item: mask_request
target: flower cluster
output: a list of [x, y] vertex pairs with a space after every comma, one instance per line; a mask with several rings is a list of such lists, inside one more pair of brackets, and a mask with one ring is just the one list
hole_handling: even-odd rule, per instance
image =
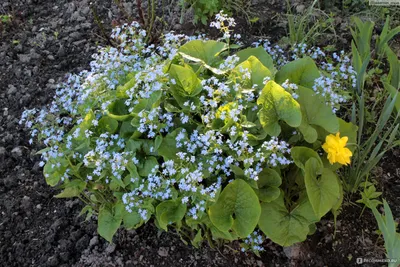
[[265, 241], [265, 237], [257, 231], [255, 231], [249, 235], [245, 240], [244, 238], [244, 243], [241, 244], [242, 247], [241, 250], [243, 252], [247, 251], [245, 250], [250, 250], [256, 253], [257, 253], [261, 252], [265, 250], [264, 247], [262, 247], [263, 242]]
[[[210, 23], [210, 27], [213, 27], [219, 30], [224, 33], [223, 39], [229, 39], [231, 36], [231, 32], [233, 31], [229, 29], [232, 28], [236, 26], [236, 23], [234, 19], [230, 17], [221, 10], [215, 17], [216, 21], [214, 21]], [[238, 39], [241, 37], [237, 35], [235, 37]]]
[[[211, 26], [222, 30], [225, 42], [205, 42], [206, 36], [188, 36], [170, 33], [165, 34], [162, 43], [156, 46], [146, 44], [146, 32], [136, 23], [122, 25], [113, 30], [111, 37], [119, 44], [115, 47], [100, 48], [90, 65], [91, 69], [75, 75], [69, 75], [56, 91], [52, 104], [42, 109], [25, 110], [20, 122], [30, 129], [32, 138], [39, 138], [47, 147], [41, 153], [46, 180], [52, 187], [62, 182], [67, 196], [81, 196], [100, 212], [105, 209], [110, 209], [106, 216], [121, 215], [125, 224], [132, 228], [154, 217], [162, 230], [175, 223], [196, 224], [207, 224], [210, 208], [215, 207], [225, 189], [241, 180], [247, 187], [249, 196], [243, 201], [254, 200], [256, 205], [260, 205], [258, 195], [270, 202], [277, 198], [283, 191], [278, 188], [282, 184], [282, 178], [295, 163], [290, 154], [297, 141], [291, 137], [301, 137], [294, 128], [282, 123], [282, 134], [273, 137], [265, 125], [269, 123], [280, 129], [279, 123], [289, 118], [279, 117], [287, 110], [277, 110], [279, 103], [260, 104], [259, 99], [264, 96], [265, 83], [273, 83], [274, 73], [253, 75], [257, 70], [251, 69], [251, 59], [241, 66], [237, 64], [246, 60], [236, 55], [227, 55], [234, 20], [221, 12]], [[351, 68], [345, 67], [349, 60], [344, 55], [334, 58], [340, 66], [326, 64], [326, 74], [317, 79], [313, 88], [316, 93], [324, 96], [328, 104], [335, 107], [345, 100], [338, 92], [342, 82], [351, 79]], [[282, 49], [265, 42], [264, 47], [276, 62], [278, 69], [292, 57], [285, 57]], [[290, 103], [295, 105], [293, 112], [300, 116], [297, 102], [299, 87], [287, 79], [281, 86], [289, 93]], [[263, 236], [256, 231], [244, 240], [247, 248], [257, 252], [262, 251]], [[276, 175], [272, 177], [259, 176], [265, 168]], [[315, 58], [326, 56], [321, 50], [315, 49]], [[214, 45], [211, 54], [200, 54]], [[186, 53], [180, 53], [180, 49], [187, 44]], [[251, 230], [242, 232], [241, 238], [248, 235]], [[300, 46], [300, 52], [307, 48]], [[220, 230], [227, 236], [229, 232]]]

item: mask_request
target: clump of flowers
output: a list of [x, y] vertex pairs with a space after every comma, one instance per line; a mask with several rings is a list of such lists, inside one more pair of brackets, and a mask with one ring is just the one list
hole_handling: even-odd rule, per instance
[[[223, 33], [223, 39], [229, 39], [231, 36], [231, 32], [233, 32], [232, 28], [236, 26], [236, 23], [234, 19], [230, 17], [221, 10], [215, 17], [216, 20], [210, 23], [210, 27], [215, 28], [219, 30]], [[239, 39], [241, 35], [236, 34], [235, 37]]]
[[258, 255], [259, 255], [260, 252], [265, 251], [264, 247], [262, 245], [265, 240], [265, 238], [259, 231], [255, 231], [249, 235], [244, 241], [241, 245], [242, 246], [241, 251], [244, 252], [248, 250], [252, 251]]
[[[321, 150], [321, 142], [328, 134], [338, 132], [339, 121], [326, 100], [313, 91], [313, 85], [318, 84], [319, 71], [311, 58], [303, 58], [300, 65], [312, 69], [304, 75], [304, 80], [296, 79], [299, 61], [288, 62], [284, 66], [276, 65], [266, 50], [260, 47], [231, 52], [229, 38], [233, 32], [234, 20], [221, 12], [212, 24], [224, 34], [224, 41], [205, 40], [204, 36], [191, 37], [169, 33], [164, 35], [163, 43], [157, 46], [145, 44], [146, 32], [135, 23], [123, 25], [113, 30], [112, 37], [120, 43], [118, 47], [101, 48], [90, 65], [92, 69], [68, 77], [65, 83], [60, 85], [50, 106], [40, 109], [25, 110], [20, 122], [31, 130], [32, 137], [42, 141], [46, 148], [41, 151], [43, 171], [48, 185], [61, 187], [62, 191], [57, 197], [78, 197], [87, 204], [82, 212], [98, 215], [98, 230], [100, 235], [110, 241], [121, 225], [128, 229], [136, 228], [152, 219], [159, 228], [166, 230], [173, 228], [187, 238], [192, 236], [196, 242], [203, 239], [211, 241], [244, 239], [249, 248], [255, 251], [262, 251], [260, 230], [273, 241], [285, 246], [305, 239], [311, 226], [338, 202], [329, 202], [329, 197], [340, 198], [340, 192], [334, 188], [324, 188], [321, 193], [330, 192], [325, 205], [328, 209], [320, 210], [308, 187], [304, 187], [305, 172], [308, 180], [316, 178], [317, 174], [337, 175], [323, 165], [317, 151]], [[290, 216], [286, 207], [290, 208], [300, 216]], [[290, 236], [291, 227], [297, 228], [296, 236]], [[303, 215], [303, 211], [314, 212], [316, 216]], [[312, 209], [302, 209], [303, 205], [311, 205]], [[293, 218], [305, 218], [287, 222]]]

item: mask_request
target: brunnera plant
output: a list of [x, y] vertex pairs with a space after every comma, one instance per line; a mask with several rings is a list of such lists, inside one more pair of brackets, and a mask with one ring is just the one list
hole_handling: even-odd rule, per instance
[[233, 20], [220, 13], [218, 25], [226, 38], [218, 41], [167, 33], [161, 46], [145, 45], [145, 33], [136, 23], [113, 29], [112, 37], [120, 42], [119, 47], [101, 48], [91, 64], [91, 70], [69, 76], [68, 81], [58, 88], [53, 102], [48, 108], [25, 110], [21, 120], [46, 147], [40, 151], [44, 175], [48, 184], [63, 189], [56, 197], [62, 198], [79, 197], [86, 205], [81, 212], [88, 217], [97, 216], [99, 234], [110, 242], [120, 226], [130, 229], [137, 228], [152, 219], [159, 228], [165, 230], [173, 228], [186, 240], [196, 246], [203, 240], [208, 240], [211, 244], [238, 239], [244, 241], [241, 247], [257, 252], [262, 250], [261, 244], [266, 237], [285, 247], [304, 240], [315, 231], [315, 223], [331, 210], [335, 215], [343, 199], [342, 182], [335, 172], [343, 164], [348, 164], [352, 152], [346, 146], [347, 141], [355, 143], [356, 127], [337, 117], [334, 112], [339, 102], [327, 100], [328, 94], [319, 93], [314, 82], [330, 74], [319, 69], [311, 57], [299, 58], [282, 66], [278, 65], [262, 46], [235, 51], [228, 41]]

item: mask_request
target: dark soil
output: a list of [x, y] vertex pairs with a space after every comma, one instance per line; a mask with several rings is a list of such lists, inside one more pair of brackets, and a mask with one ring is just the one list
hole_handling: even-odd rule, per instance
[[[23, 109], [41, 106], [50, 102], [55, 86], [70, 72], [76, 73], [87, 68], [97, 45], [106, 45], [111, 25], [123, 21], [127, 11], [133, 18], [137, 17], [134, 4], [124, 4], [124, 12], [110, 0], [96, 0], [90, 8], [88, 0], [2, 0], [0, 4], [0, 14], [12, 14], [12, 23], [1, 25], [0, 56], [0, 266], [219, 266], [356, 266], [356, 258], [385, 258], [382, 242], [374, 232], [376, 224], [372, 214], [367, 210], [360, 218], [361, 206], [346, 205], [338, 219], [335, 238], [333, 220], [328, 217], [319, 224], [317, 232], [301, 245], [283, 249], [268, 240], [264, 245], [266, 252], [259, 258], [252, 254], [237, 252], [238, 245], [234, 243], [219, 249], [213, 249], [204, 244], [200, 250], [184, 244], [177, 235], [158, 231], [154, 225], [149, 224], [135, 231], [120, 230], [115, 237], [114, 244], [110, 244], [97, 235], [95, 221], [85, 222], [83, 218], [77, 216], [82, 206], [78, 200], [67, 200], [52, 198], [58, 191], [46, 185], [35, 153], [41, 148], [28, 144], [29, 136], [17, 125]], [[280, 22], [267, 19], [286, 11], [283, 5], [265, 1], [253, 1], [261, 19], [249, 31], [245, 21], [240, 22], [239, 30], [247, 38], [269, 37], [276, 40], [285, 32]], [[400, 217], [400, 167], [400, 151], [396, 150], [386, 157], [381, 167], [381, 187], [393, 210], [395, 216]], [[176, 3], [165, 7], [167, 28], [190, 33], [203, 27], [193, 27], [189, 22], [185, 27], [178, 24], [180, 14]], [[94, 19], [93, 10], [99, 19]]]

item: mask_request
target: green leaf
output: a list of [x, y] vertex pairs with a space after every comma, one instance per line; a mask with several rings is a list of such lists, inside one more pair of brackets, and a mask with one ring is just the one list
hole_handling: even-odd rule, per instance
[[98, 220], [98, 225], [97, 230], [100, 236], [101, 236], [107, 240], [108, 242], [112, 242], [112, 238], [120, 226], [122, 221], [121, 210], [117, 210], [113, 209], [113, 211], [111, 211], [104, 206], [102, 206], [99, 211]]
[[[364, 75], [364, 73], [362, 73], [362, 66], [363, 62], [359, 52], [355, 44], [354, 40], [353, 39], [351, 43], [352, 51], [352, 65], [357, 74], [357, 90], [360, 95], [361, 92], [359, 86], [362, 85], [364, 84], [360, 82], [359, 81], [363, 79]], [[358, 76], [359, 73], [362, 76]]]
[[170, 159], [176, 159], [176, 153], [180, 152], [176, 145], [176, 139], [177, 135], [183, 130], [180, 128], [178, 128], [164, 137], [160, 146], [158, 150], [158, 154], [162, 156], [164, 159], [166, 161]]
[[56, 186], [60, 181], [63, 174], [57, 171], [54, 171], [52, 167], [51, 168], [52, 163], [48, 162], [49, 163], [46, 163], [43, 169], [43, 173], [45, 177], [46, 183], [51, 186]]
[[134, 178], [139, 178], [139, 174], [138, 174], [136, 165], [134, 165], [133, 161], [129, 161], [127, 165], [127, 168], [129, 172], [133, 177]]
[[389, 16], [387, 16], [387, 18], [386, 22], [384, 26], [386, 29], [382, 30], [382, 32], [378, 39], [376, 40], [377, 42], [377, 53], [380, 57], [381, 56], [384, 54], [385, 50], [388, 46], [388, 42], [395, 36], [400, 33], [400, 26], [395, 27], [397, 28], [391, 29], [389, 32]]
[[98, 132], [101, 133], [107, 132], [112, 134], [116, 132], [118, 128], [118, 121], [115, 119], [108, 116], [105, 116], [101, 118], [98, 123]]
[[305, 170], [305, 166], [307, 161], [311, 158], [313, 158], [317, 160], [319, 168], [321, 169], [323, 165], [321, 159], [316, 151], [307, 147], [296, 146], [292, 148], [291, 149], [291, 155], [294, 162], [300, 169]]
[[139, 175], [143, 177], [147, 177], [152, 171], [153, 168], [158, 165], [158, 162], [156, 158], [151, 156], [146, 159], [142, 168], [139, 168]]
[[258, 191], [258, 195], [260, 200], [266, 202], [270, 202], [278, 198], [280, 194], [280, 191], [279, 186], [281, 185], [282, 181], [282, 180], [279, 174], [274, 170], [269, 168], [266, 168], [261, 171], [259, 175], [258, 174], [259, 179], [257, 182], [259, 190]]
[[116, 96], [119, 98], [127, 98], [129, 97], [127, 93], [126, 92], [134, 86], [137, 82], [135, 76], [136, 73], [129, 73], [126, 77], [126, 83], [123, 85], [118, 86], [116, 90]]
[[[314, 158], [310, 158], [305, 165], [305, 181], [306, 189], [309, 200], [316, 215], [320, 218], [326, 214], [330, 210], [331, 210], [340, 198], [340, 191], [338, 181], [336, 176], [334, 172], [326, 168], [322, 169], [322, 173], [321, 174], [320, 162]], [[318, 180], [317, 177], [320, 174], [321, 176]]]
[[118, 99], [109, 105], [107, 109], [107, 115], [112, 118], [119, 121], [123, 121], [129, 118], [130, 116], [128, 109], [128, 108], [125, 104], [125, 100], [123, 99]]
[[138, 152], [136, 151], [140, 151], [141, 148], [143, 143], [142, 142], [141, 140], [129, 139], [126, 144], [125, 150], [127, 151], [131, 151], [133, 153]]
[[161, 203], [156, 207], [156, 216], [159, 226], [166, 231], [167, 231], [167, 225], [172, 223], [181, 221], [183, 219], [186, 212], [187, 206], [181, 202], [181, 198], [179, 198], [175, 200], [168, 200]]
[[317, 130], [308, 123], [307, 116], [306, 116], [304, 111], [302, 111], [302, 120], [300, 125], [298, 128], [298, 129], [303, 136], [304, 140], [309, 143], [314, 143], [317, 139], [318, 138], [318, 134]]
[[119, 132], [122, 137], [128, 138], [135, 132], [135, 128], [132, 126], [130, 121], [123, 121], [120, 128]]
[[372, 211], [378, 223], [379, 229], [381, 231], [385, 241], [385, 246], [387, 254], [387, 258], [390, 259], [397, 260], [397, 262], [393, 262], [389, 263], [388, 267], [397, 267], [400, 260], [400, 237], [399, 233], [396, 233], [396, 227], [391, 210], [385, 199], [384, 201], [384, 206], [385, 216], [381, 215], [374, 205], [370, 204]]
[[178, 53], [186, 59], [196, 62], [201, 63], [205, 67], [217, 74], [223, 74], [224, 72], [215, 68], [215, 63], [219, 60], [218, 56], [220, 53], [228, 48], [227, 43], [219, 42], [212, 40], [205, 41], [201, 40], [194, 40], [185, 44], [179, 48]]
[[61, 180], [65, 173], [66, 169], [69, 165], [68, 161], [66, 159], [62, 158], [56, 158], [56, 159], [48, 161], [45, 165], [43, 169], [43, 173], [47, 184], [53, 187], [57, 185]]
[[242, 71], [246, 72], [250, 72], [251, 78], [250, 76], [250, 80], [246, 80], [245, 85], [246, 87], [251, 88], [255, 83], [260, 89], [264, 86], [263, 82], [265, 77], [272, 77], [271, 71], [260, 62], [256, 57], [252, 56], [250, 56], [247, 60], [236, 66], [233, 70], [233, 74], [236, 78], [237, 79], [241, 80], [243, 75]]
[[70, 198], [74, 197], [79, 196], [82, 191], [86, 188], [86, 182], [82, 181], [83, 180], [74, 179], [73, 181], [67, 182], [64, 183], [64, 190], [60, 193], [55, 196], [57, 198]]
[[158, 149], [160, 146], [162, 142], [163, 138], [161, 135], [157, 135], [157, 137], [155, 139], [155, 145], [154, 149], [157, 150], [158, 150]]
[[235, 165], [230, 165], [230, 169], [235, 175], [235, 177], [240, 178], [244, 178], [245, 176], [243, 169], [242, 169], [239, 167]]
[[92, 125], [92, 122], [95, 118], [95, 116], [92, 110], [89, 110], [89, 111], [85, 116], [83, 120], [80, 124], [75, 126], [69, 131], [68, 135], [73, 135], [74, 132], [78, 129], [79, 129], [79, 133], [78, 136], [73, 138], [72, 141], [74, 147], [79, 146], [81, 141], [86, 140], [87, 140], [86, 136], [85, 135], [85, 131], [89, 129]]
[[362, 22], [358, 17], [352, 17], [353, 20], [356, 25], [356, 28], [351, 30], [352, 35], [356, 45], [360, 53], [362, 59], [366, 59], [364, 58], [371, 53], [370, 48], [370, 46], [372, 35], [374, 24], [374, 22], [367, 20], [366, 22]]
[[265, 202], [261, 204], [261, 216], [258, 224], [263, 233], [274, 242], [282, 246], [290, 246], [297, 242], [301, 242], [305, 240], [310, 230], [309, 226], [319, 220], [315, 215], [308, 199], [304, 198], [290, 211], [287, 210], [284, 201], [284, 194], [282, 190], [280, 196], [274, 201], [269, 203]]
[[236, 179], [225, 187], [221, 193], [216, 204], [210, 207], [208, 214], [213, 225], [223, 232], [227, 232], [231, 229], [235, 231], [239, 237], [246, 237], [253, 232], [259, 219], [261, 210], [257, 196], [251, 187], [244, 181], [240, 179]]
[[142, 223], [143, 222], [140, 215], [137, 210], [133, 209], [132, 212], [129, 212], [124, 209], [123, 216], [122, 218], [124, 227], [129, 230], [132, 229], [137, 229]]
[[344, 197], [343, 187], [341, 183], [339, 178], [337, 177], [336, 177], [338, 182], [339, 188], [339, 198], [335, 204], [333, 206], [331, 210], [332, 213], [334, 217], [335, 228], [336, 230], [336, 224], [337, 216], [338, 216], [340, 212], [340, 208], [342, 204]]
[[388, 80], [390, 83], [390, 85], [396, 89], [396, 88], [400, 88], [400, 62], [396, 54], [389, 48], [391, 47], [387, 47], [385, 51], [387, 59], [389, 63], [389, 69]]
[[229, 48], [232, 49], [238, 49], [242, 47], [241, 45], [235, 44], [230, 44]]
[[228, 231], [224, 232], [219, 230], [218, 228], [213, 225], [211, 225], [210, 228], [213, 238], [214, 239], [220, 239], [232, 241], [237, 239], [237, 237], [235, 237], [234, 233], [232, 233]]
[[92, 217], [93, 213], [93, 207], [90, 205], [86, 205], [81, 211], [78, 216], [79, 217], [85, 214], [86, 214], [85, 222], [86, 221], [90, 221], [88, 220]]
[[114, 184], [116, 189], [119, 189], [119, 187], [125, 188], [125, 184], [123, 180], [119, 179], [113, 175], [111, 177], [111, 183]]
[[294, 83], [305, 87], [312, 88], [314, 84], [315, 79], [319, 78], [320, 74], [318, 69], [314, 61], [309, 57], [303, 57], [305, 58], [298, 59], [294, 61], [290, 62], [282, 67], [276, 74], [275, 79], [277, 83], [282, 84], [288, 79], [290, 83]]
[[273, 136], [277, 136], [281, 132], [281, 128], [279, 124], [279, 120], [285, 121], [289, 126], [294, 127], [298, 127], [301, 122], [301, 111], [299, 103], [295, 101], [291, 95], [287, 92], [278, 84], [273, 81], [269, 81], [266, 85], [262, 90], [261, 94], [256, 103], [262, 107], [258, 114], [260, 122], [269, 135]]
[[171, 92], [180, 96], [189, 97], [196, 96], [201, 92], [202, 88], [200, 81], [197, 76], [195, 72], [188, 66], [183, 67], [179, 65], [172, 64], [169, 71], [170, 77], [175, 80], [175, 84], [171, 82]]
[[307, 142], [312, 143], [316, 141], [318, 135], [316, 130], [311, 125], [316, 125], [321, 127], [330, 133], [337, 133], [339, 130], [339, 124], [338, 119], [332, 111], [331, 107], [326, 104], [324, 98], [321, 96], [316, 94], [310, 89], [300, 86], [297, 91], [299, 96], [298, 101], [300, 104], [302, 112], [302, 122], [298, 130], [303, 134], [304, 138]]
[[[341, 137], [346, 136], [348, 137], [348, 144], [356, 144], [357, 142], [357, 133], [358, 127], [352, 123], [351, 122], [347, 122], [339, 118], [339, 129], [340, 135]], [[347, 147], [353, 152], [355, 151], [356, 147], [355, 145], [348, 145]]]
[[201, 234], [201, 230], [202, 229], [198, 230], [193, 240], [191, 240], [191, 244], [196, 248], [199, 248], [200, 245], [203, 240], [202, 233]]
[[260, 46], [256, 48], [247, 48], [240, 51], [236, 54], [239, 58], [239, 62], [236, 64], [239, 64], [243, 62], [252, 56], [256, 57], [262, 64], [270, 70], [273, 75], [276, 71], [273, 61], [272, 57], [268, 54], [262, 46]]
[[[383, 83], [384, 87], [387, 92], [389, 92], [392, 98], [396, 97], [395, 108], [398, 111], [396, 112], [400, 112], [400, 96], [399, 98], [400, 93], [391, 85], [385, 82]], [[399, 64], [400, 66], [400, 63]]]
[[80, 129], [81, 127], [81, 135], [84, 136], [84, 132], [92, 126], [92, 122], [95, 117], [95, 116], [92, 110], [90, 110], [85, 116], [84, 120], [83, 121], [79, 126]]

